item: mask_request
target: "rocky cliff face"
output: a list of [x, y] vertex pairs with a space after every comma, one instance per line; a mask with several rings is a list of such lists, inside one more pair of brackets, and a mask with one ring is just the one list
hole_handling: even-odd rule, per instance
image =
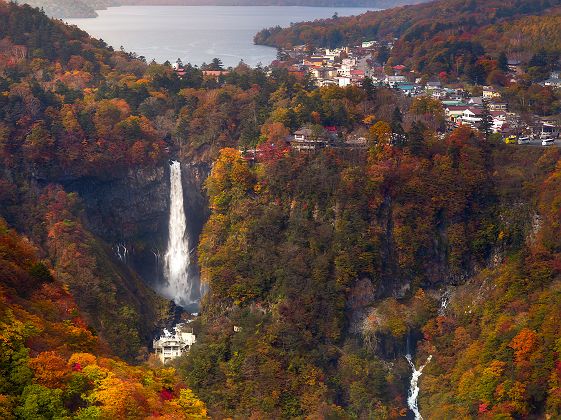
[[[143, 346], [149, 346], [153, 337], [165, 327], [171, 327], [177, 320], [181, 312], [173, 303], [157, 296], [150, 289], [157, 290], [163, 279], [163, 258], [167, 248], [170, 192], [169, 166], [164, 163], [158, 167], [132, 169], [122, 175], [103, 180], [99, 178], [80, 178], [67, 180], [62, 183], [67, 192], [77, 192], [83, 207], [83, 222], [86, 228], [103, 242], [107, 257], [103, 258], [105, 266], [112, 267], [110, 279], [118, 290], [120, 304], [127, 305], [134, 309], [137, 314], [139, 336]], [[195, 249], [202, 227], [208, 216], [207, 198], [201, 189], [210, 169], [206, 164], [183, 163], [182, 167], [184, 198], [190, 242]], [[195, 254], [191, 275], [198, 277]]]
[[[85, 178], [65, 182], [65, 188], [78, 193], [84, 203], [85, 223], [88, 229], [112, 246], [114, 255], [139, 274], [147, 284], [154, 286], [162, 281], [162, 259], [167, 247], [170, 185], [169, 178], [169, 166], [165, 164], [154, 168], [141, 168], [130, 170], [121, 177], [109, 180]], [[210, 168], [206, 163], [183, 163], [183, 184], [188, 233], [192, 244], [196, 244], [204, 223], [208, 216], [207, 198], [202, 191], [204, 181], [208, 175]]]

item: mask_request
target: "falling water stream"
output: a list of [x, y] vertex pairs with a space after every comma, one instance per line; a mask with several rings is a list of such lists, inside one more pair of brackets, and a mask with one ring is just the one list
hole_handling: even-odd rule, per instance
[[193, 287], [193, 279], [189, 276], [190, 256], [190, 250], [188, 237], [186, 231], [186, 218], [184, 206], [181, 170], [180, 162], [176, 161], [172, 161], [170, 165], [170, 210], [168, 247], [164, 257], [164, 272], [166, 283], [160, 292], [169, 299], [173, 299], [175, 303], [181, 306], [186, 306], [195, 303], [192, 297]]
[[406, 358], [412, 369], [412, 373], [407, 401], [409, 409], [413, 412], [415, 416], [415, 420], [423, 420], [418, 407], [418, 401], [417, 401], [420, 389], [418, 383], [418, 382], [423, 370], [426, 366], [432, 359], [432, 355], [429, 355], [425, 363], [418, 368], [417, 370], [413, 361], [411, 354], [407, 354]]

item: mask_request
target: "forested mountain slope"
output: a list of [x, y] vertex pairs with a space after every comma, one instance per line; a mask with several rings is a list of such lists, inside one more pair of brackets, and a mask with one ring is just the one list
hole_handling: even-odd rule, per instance
[[328, 7], [358, 7], [387, 8], [407, 4], [414, 4], [421, 3], [429, 0], [119, 0], [120, 4], [127, 5], [222, 5], [262, 6], [305, 6]]
[[[559, 417], [559, 327], [556, 318], [559, 273], [559, 149], [506, 145], [495, 137], [464, 127], [443, 135], [444, 112], [440, 103], [429, 97], [411, 98], [367, 82], [360, 86], [317, 88], [308, 77], [298, 79], [282, 69], [251, 69], [242, 64], [217, 80], [188, 65], [182, 79], [167, 65], [148, 64], [133, 54], [116, 52], [76, 28], [65, 26], [30, 8], [0, 2], [0, 214], [4, 220], [0, 229], [0, 278], [3, 290], [3, 336], [11, 334], [0, 368], [19, 376], [0, 391], [2, 408], [21, 417], [37, 412], [37, 395], [59, 416], [84, 410], [82, 418], [108, 417], [160, 415], [169, 418], [205, 408], [188, 392], [175, 389], [180, 381], [168, 372], [133, 368], [103, 358], [110, 353], [141, 364], [154, 332], [170, 319], [171, 306], [146, 286], [157, 273], [157, 252], [165, 249], [169, 158], [180, 159], [185, 169], [186, 205], [201, 225], [210, 211], [196, 254], [209, 290], [201, 305], [201, 316], [194, 324], [198, 342], [178, 364], [182, 378], [216, 418], [394, 418], [407, 414], [406, 398], [411, 372], [404, 354], [413, 352], [417, 363], [432, 355], [421, 384], [421, 408], [427, 417]], [[336, 127], [338, 137], [333, 148], [300, 154], [285, 145], [286, 136], [300, 127]], [[344, 146], [346, 135], [365, 136], [368, 146], [358, 149]], [[208, 172], [207, 207], [199, 189]], [[120, 260], [114, 246], [124, 245], [130, 252]], [[241, 150], [258, 148], [253, 158]], [[450, 296], [448, 307], [442, 308], [442, 296]], [[19, 313], [23, 327], [8, 313]], [[44, 366], [61, 375], [46, 375]], [[84, 350], [96, 356], [74, 356]], [[549, 110], [557, 96], [550, 94]]]
[[479, 416], [483, 418], [558, 418], [561, 414], [561, 362], [559, 358], [561, 346], [559, 316], [560, 310], [560, 268], [561, 254], [559, 225], [560, 201], [559, 179], [561, 167], [556, 154], [542, 157], [537, 165], [554, 168], [538, 188], [538, 212], [534, 218], [534, 228], [523, 248], [509, 255], [504, 264], [484, 271], [454, 292], [448, 308], [437, 317], [427, 323], [423, 329], [424, 341], [421, 346], [423, 354], [434, 354], [434, 361], [427, 368], [424, 378], [421, 403], [428, 418], [441, 419]]
[[[151, 338], [155, 328], [169, 316], [169, 304], [157, 296], [131, 271], [117, 260], [112, 249], [114, 238], [106, 236], [107, 244], [93, 232], [102, 232], [93, 220], [83, 218], [83, 206], [89, 207], [72, 191], [85, 184], [90, 191], [96, 182], [108, 182], [127, 178], [134, 162], [124, 156], [134, 144], [116, 143], [116, 139], [109, 134], [116, 124], [130, 115], [130, 109], [123, 100], [94, 98], [88, 87], [100, 86], [105, 75], [115, 68], [117, 56], [82, 32], [52, 21], [38, 11], [0, 2], [0, 91], [0, 152], [2, 172], [0, 209], [9, 224], [26, 233], [50, 259], [59, 278], [69, 286], [89, 323], [111, 343], [116, 354], [132, 359]], [[141, 120], [131, 118], [127, 121], [139, 129], [134, 135], [138, 152], [135, 162], [145, 162], [145, 174], [156, 170], [147, 163], [165, 159], [163, 142], [146, 123], [140, 130]], [[119, 219], [113, 219], [111, 230], [120, 240], [126, 237]], [[140, 236], [139, 228], [129, 221], [129, 236]], [[108, 208], [95, 208], [96, 214], [108, 212]], [[83, 109], [80, 105], [89, 94], [91, 98]], [[121, 63], [133, 63], [123, 55]], [[62, 184], [71, 185], [66, 191]], [[121, 133], [128, 128], [121, 125]]]
[[360, 7], [383, 8], [393, 7], [405, 4], [417, 4], [427, 0], [97, 0], [93, 1], [77, 0], [27, 0], [20, 2], [43, 9], [47, 15], [57, 18], [93, 18], [97, 16], [96, 10], [125, 5], [173, 6], [199, 6], [203, 5], [214, 6], [304, 6], [329, 7]]
[[532, 33], [539, 33], [545, 20], [523, 18], [529, 15], [537, 15], [551, 19], [551, 15], [559, 16], [559, 0], [509, 0], [503, 1], [489, 0], [437, 0], [428, 3], [370, 12], [357, 16], [300, 23], [284, 29], [279, 27], [264, 29], [255, 36], [255, 43], [280, 47], [308, 44], [325, 47], [356, 45], [365, 40], [384, 40], [394, 42], [390, 60], [391, 65], [404, 64], [417, 71], [433, 75], [441, 71], [453, 71], [475, 62], [478, 57], [488, 54], [495, 58], [502, 52], [513, 54], [522, 54], [521, 58], [528, 59], [542, 48], [559, 53], [559, 31], [549, 31], [547, 43], [531, 43]]
[[[486, 412], [519, 415], [545, 413], [557, 413], [557, 384], [546, 379], [554, 373], [556, 324], [541, 325], [552, 320], [525, 318], [528, 303], [517, 303], [524, 293], [535, 290], [535, 304], [552, 309], [557, 273], [553, 255], [524, 245], [531, 230], [537, 194], [552, 187], [552, 179], [541, 182], [554, 168], [560, 153], [511, 149], [488, 142], [469, 129], [460, 129], [443, 141], [434, 140], [397, 150], [389, 147], [370, 152], [368, 156], [347, 155], [334, 151], [312, 156], [274, 156], [250, 168], [235, 149], [223, 149], [207, 183], [213, 213], [205, 227], [199, 248], [203, 275], [212, 290], [205, 300], [200, 343], [185, 360], [182, 372], [218, 417], [230, 416], [394, 418], [406, 408], [404, 391], [409, 380], [409, 368], [404, 356], [418, 338], [421, 342], [419, 356], [433, 354], [436, 361], [426, 368], [431, 377], [422, 405], [432, 417], [449, 418], [477, 415], [478, 404], [484, 404]], [[487, 354], [476, 351], [477, 334], [494, 334], [493, 314], [478, 318], [479, 311], [498, 304], [497, 299], [515, 318], [510, 324], [501, 355], [490, 341]], [[518, 344], [508, 340], [530, 328], [549, 363], [537, 362], [518, 374], [511, 370]], [[527, 289], [492, 271], [485, 271], [487, 289], [476, 292], [480, 277], [460, 286], [482, 268], [495, 266], [499, 274], [513, 265], [496, 266], [504, 257], [527, 260], [524, 271], [517, 274]], [[503, 367], [496, 375], [495, 387], [502, 383], [503, 396], [495, 396], [495, 388], [472, 388], [472, 379], [496, 358]], [[439, 315], [441, 293], [455, 285], [451, 307], [472, 305], [470, 314], [451, 312]], [[458, 385], [466, 355], [456, 359], [455, 352], [468, 351], [463, 345], [473, 340], [473, 353], [481, 367], [471, 366]], [[452, 347], [453, 331], [468, 320], [472, 323], [458, 347]], [[514, 396], [514, 381], [522, 382], [525, 388]], [[551, 222], [544, 220], [543, 231], [550, 239]], [[546, 202], [540, 201], [540, 208], [555, 213]], [[452, 382], [441, 388], [441, 378]]]
[[17, 3], [24, 3], [44, 10], [47, 15], [56, 18], [71, 18], [75, 17], [86, 18], [93, 18], [97, 16], [96, 10], [104, 9], [109, 6], [116, 5], [118, 4], [112, 0], [40, 0], [25, 0]]
[[65, 418], [89, 419], [108, 418], [145, 418], [149, 416], [178, 419], [206, 418], [206, 408], [180, 380], [173, 369], [152, 369], [131, 366], [111, 356], [108, 344], [102, 340], [88, 327], [67, 287], [55, 276], [47, 261], [38, 259], [38, 249], [28, 240], [8, 228], [4, 220], [0, 219], [0, 416], [4, 419], [42, 419]]

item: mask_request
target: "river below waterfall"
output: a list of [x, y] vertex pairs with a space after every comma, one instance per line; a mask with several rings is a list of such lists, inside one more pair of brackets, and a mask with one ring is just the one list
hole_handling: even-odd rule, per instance
[[423, 420], [418, 405], [418, 397], [420, 390], [419, 384], [419, 380], [425, 367], [432, 360], [432, 355], [429, 355], [425, 363], [417, 369], [410, 354], [406, 354], [406, 358], [412, 369], [412, 373], [408, 395], [407, 402], [409, 408], [413, 413], [415, 417], [415, 420]]

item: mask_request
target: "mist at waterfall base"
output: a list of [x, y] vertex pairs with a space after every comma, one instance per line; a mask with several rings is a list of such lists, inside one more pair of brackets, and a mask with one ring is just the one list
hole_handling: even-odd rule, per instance
[[191, 251], [187, 230], [187, 218], [185, 212], [181, 170], [181, 164], [177, 161], [170, 161], [170, 205], [168, 246], [164, 258], [164, 283], [159, 288], [159, 293], [185, 309], [197, 311], [201, 293], [199, 289], [197, 276], [192, 273], [193, 269], [191, 262]]

